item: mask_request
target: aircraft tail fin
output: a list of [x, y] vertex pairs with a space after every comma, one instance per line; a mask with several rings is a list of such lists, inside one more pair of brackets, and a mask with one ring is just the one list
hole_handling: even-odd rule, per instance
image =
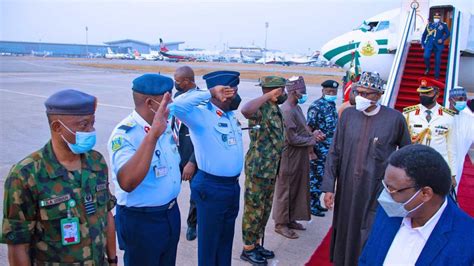
[[169, 50], [166, 46], [162, 39], [160, 37], [159, 41], [160, 39], [160, 51], [163, 52], [168, 52]]
[[110, 47], [107, 47], [107, 53], [109, 54], [113, 54], [113, 52]]

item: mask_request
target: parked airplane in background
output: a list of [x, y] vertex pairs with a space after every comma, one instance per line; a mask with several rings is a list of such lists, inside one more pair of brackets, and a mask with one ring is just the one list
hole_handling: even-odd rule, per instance
[[108, 59], [126, 59], [130, 60], [131, 58], [133, 61], [134, 57], [131, 53], [130, 49], [129, 48], [128, 53], [114, 53], [110, 47], [107, 48], [107, 53], [105, 54], [105, 58]]
[[[341, 35], [327, 42], [322, 48], [322, 55], [331, 62], [346, 69], [351, 68], [351, 62], [357, 53], [361, 69], [365, 71], [377, 71], [386, 80], [388, 79], [393, 61], [395, 57], [395, 52], [399, 43], [410, 8], [412, 2], [417, 2], [420, 6], [416, 14], [415, 28], [412, 41], [419, 41], [428, 21], [429, 12], [436, 10], [444, 11], [449, 20], [449, 26], [453, 23], [452, 19], [455, 12], [461, 12], [459, 25], [457, 33], [459, 37], [456, 44], [461, 56], [459, 62], [459, 73], [456, 74], [458, 78], [455, 82], [459, 85], [468, 88], [474, 88], [474, 80], [472, 76], [474, 68], [474, 33], [469, 31], [474, 27], [474, 6], [471, 1], [451, 0], [411, 1], [403, 1], [402, 7], [388, 11], [367, 19], [357, 28], [351, 31]], [[449, 49], [447, 44], [444, 50]]]
[[309, 65], [318, 62], [318, 58], [321, 52], [317, 51], [310, 56], [304, 56], [279, 52], [269, 52], [265, 53], [264, 57], [256, 61], [257, 64], [268, 64], [293, 65]]
[[199, 50], [169, 50], [166, 46], [162, 39], [161, 38], [159, 39], [160, 43], [160, 54], [165, 57], [173, 59], [189, 61], [194, 61], [198, 58], [207, 57], [219, 56], [219, 52], [217, 51]]
[[161, 55], [158, 51], [154, 51], [150, 50], [150, 53], [146, 54], [140, 53], [136, 50], [134, 52], [134, 56], [136, 60], [143, 60], [154, 61], [161, 60], [163, 59]]

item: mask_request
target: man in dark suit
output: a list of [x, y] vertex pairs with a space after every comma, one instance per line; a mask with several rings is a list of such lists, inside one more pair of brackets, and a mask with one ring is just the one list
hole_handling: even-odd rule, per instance
[[[182, 175], [182, 180], [191, 182], [192, 178], [196, 172], [197, 166], [194, 151], [194, 147], [190, 137], [188, 127], [182, 123], [179, 119], [173, 117], [172, 122], [172, 128], [173, 134], [178, 145], [178, 150], [181, 157], [180, 168]], [[197, 89], [194, 78], [194, 71], [188, 66], [184, 66], [177, 68], [174, 75], [175, 85], [177, 92], [174, 97], [178, 97], [186, 92]], [[187, 221], [188, 227], [186, 235], [186, 239], [189, 241], [196, 239], [197, 213], [195, 202], [190, 198], [190, 207]]]
[[383, 181], [384, 189], [378, 199], [381, 208], [378, 208], [374, 225], [359, 261], [359, 265], [467, 265], [474, 265], [474, 219], [465, 214], [448, 196], [451, 186], [450, 168], [440, 154], [429, 146], [417, 144], [403, 147], [388, 158], [388, 165]]

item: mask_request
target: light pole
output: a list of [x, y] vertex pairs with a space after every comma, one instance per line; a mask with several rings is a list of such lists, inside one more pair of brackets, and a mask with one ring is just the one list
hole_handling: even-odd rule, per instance
[[264, 64], [266, 64], [266, 60], [267, 44], [267, 35], [269, 24], [268, 22], [265, 22], [265, 46], [264, 50], [265, 48], [264, 55]]
[[86, 58], [90, 57], [89, 56], [88, 49], [88, 26], [85, 27], [86, 35]]

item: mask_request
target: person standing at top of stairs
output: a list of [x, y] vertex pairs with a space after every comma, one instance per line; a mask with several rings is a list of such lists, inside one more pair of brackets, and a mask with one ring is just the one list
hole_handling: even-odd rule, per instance
[[444, 48], [444, 41], [449, 38], [450, 32], [446, 23], [441, 21], [440, 13], [435, 13], [433, 17], [433, 22], [427, 24], [422, 36], [421, 43], [424, 50], [424, 60], [426, 67], [424, 74], [428, 75], [430, 71], [430, 58], [432, 53], [435, 52], [435, 72], [434, 76], [437, 81], [440, 75], [440, 71], [441, 55]]

